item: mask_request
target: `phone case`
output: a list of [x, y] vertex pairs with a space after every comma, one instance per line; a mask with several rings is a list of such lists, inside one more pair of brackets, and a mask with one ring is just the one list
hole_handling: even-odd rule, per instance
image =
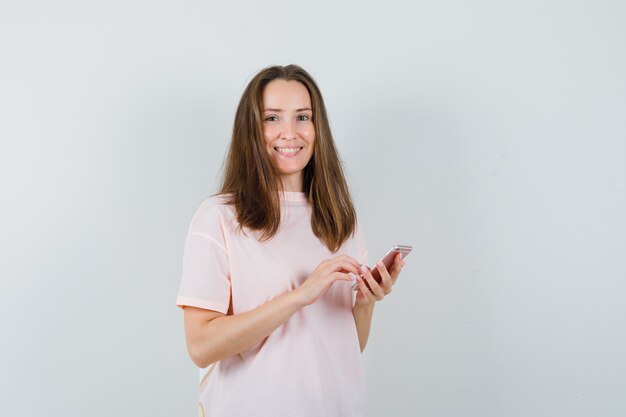
[[[393, 263], [393, 260], [397, 253], [402, 253], [402, 260], [413, 250], [412, 246], [406, 245], [395, 245], [380, 259], [388, 270], [390, 269]], [[379, 283], [380, 283], [382, 279], [379, 272], [377, 267], [375, 266], [373, 267], [368, 267], [370, 270], [373, 278]], [[358, 285], [359, 284], [355, 283], [352, 288], [354, 290], [358, 289]], [[364, 282], [368, 288], [370, 288], [366, 280]]]

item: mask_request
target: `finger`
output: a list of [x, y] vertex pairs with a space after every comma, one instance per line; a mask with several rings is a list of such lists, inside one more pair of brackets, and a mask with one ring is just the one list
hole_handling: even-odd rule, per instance
[[403, 261], [401, 254], [398, 254], [394, 260], [392, 264], [388, 270], [391, 276], [392, 275], [394, 271], [401, 269]]
[[402, 269], [405, 263], [402, 258], [401, 254], [399, 253], [394, 261], [394, 263], [390, 272], [391, 279], [393, 284], [395, 284], [396, 280]]
[[370, 287], [372, 292], [378, 300], [382, 300], [384, 298], [385, 294], [384, 290], [380, 286], [373, 277], [370, 271], [365, 267], [361, 268], [364, 277], [367, 281]]
[[364, 279], [359, 276], [357, 276], [357, 282], [358, 288], [368, 302], [372, 303], [376, 301], [375, 297], [370, 290], [366, 285]]
[[336, 259], [340, 259], [349, 262], [353, 265], [358, 269], [360, 267], [360, 263], [355, 259], [354, 258], [349, 256], [349, 255], [344, 254], [334, 258]]
[[392, 274], [396, 271], [399, 271], [402, 267], [403, 262], [402, 255], [403, 254], [399, 253], [395, 256], [392, 266], [392, 267], [390, 271], [390, 275], [394, 275]]
[[347, 273], [338, 272], [334, 272], [336, 273], [331, 274], [331, 278], [332, 277], [334, 281], [339, 280], [341, 280], [352, 281], [353, 279], [351, 275]]
[[[381, 284], [380, 284], [385, 294], [387, 295], [392, 292], [392, 287], [394, 283], [392, 278], [385, 268], [383, 263], [381, 262], [376, 264], [381, 276]], [[381, 266], [382, 264], [382, 268], [381, 270]]]
[[333, 261], [332, 266], [332, 270], [335, 271], [343, 270], [345, 271], [349, 271], [357, 275], [360, 273], [359, 270], [358, 266], [353, 265], [353, 264], [346, 260], [340, 260], [338, 259]]
[[358, 277], [362, 278], [364, 282], [368, 289], [370, 289], [369, 285], [369, 281], [366, 280], [366, 273], [369, 272], [372, 278], [377, 282], [375, 278], [371, 275], [372, 269], [365, 265], [360, 264], [358, 270], [359, 270]]

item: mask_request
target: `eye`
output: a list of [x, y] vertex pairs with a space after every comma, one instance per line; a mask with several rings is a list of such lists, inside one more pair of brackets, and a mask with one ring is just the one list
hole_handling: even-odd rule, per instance
[[278, 117], [276, 116], [269, 116], [265, 118], [265, 121], [271, 121], [269, 122], [277, 121], [278, 119]]
[[306, 121], [310, 120], [310, 117], [309, 116], [305, 114], [302, 114], [298, 116], [298, 120], [301, 121]]

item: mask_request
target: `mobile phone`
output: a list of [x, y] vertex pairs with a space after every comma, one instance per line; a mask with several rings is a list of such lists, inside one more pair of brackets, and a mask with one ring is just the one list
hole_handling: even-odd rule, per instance
[[[394, 258], [400, 252], [403, 260], [412, 250], [412, 246], [406, 245], [395, 245], [380, 259], [388, 270], [390, 270], [393, 264]], [[379, 283], [380, 283], [382, 279], [379, 272], [377, 266], [371, 267], [373, 268], [368, 267], [374, 279]], [[354, 290], [358, 289], [358, 285], [359, 284], [355, 283], [352, 288]], [[369, 289], [369, 286], [366, 280], [363, 281]]]

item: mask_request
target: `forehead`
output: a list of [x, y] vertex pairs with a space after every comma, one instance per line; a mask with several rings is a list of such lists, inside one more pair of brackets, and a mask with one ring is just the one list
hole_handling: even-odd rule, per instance
[[301, 83], [297, 81], [291, 80], [276, 79], [267, 84], [263, 92], [263, 108], [274, 108], [283, 109], [311, 107], [311, 103], [310, 96], [306, 87]]

